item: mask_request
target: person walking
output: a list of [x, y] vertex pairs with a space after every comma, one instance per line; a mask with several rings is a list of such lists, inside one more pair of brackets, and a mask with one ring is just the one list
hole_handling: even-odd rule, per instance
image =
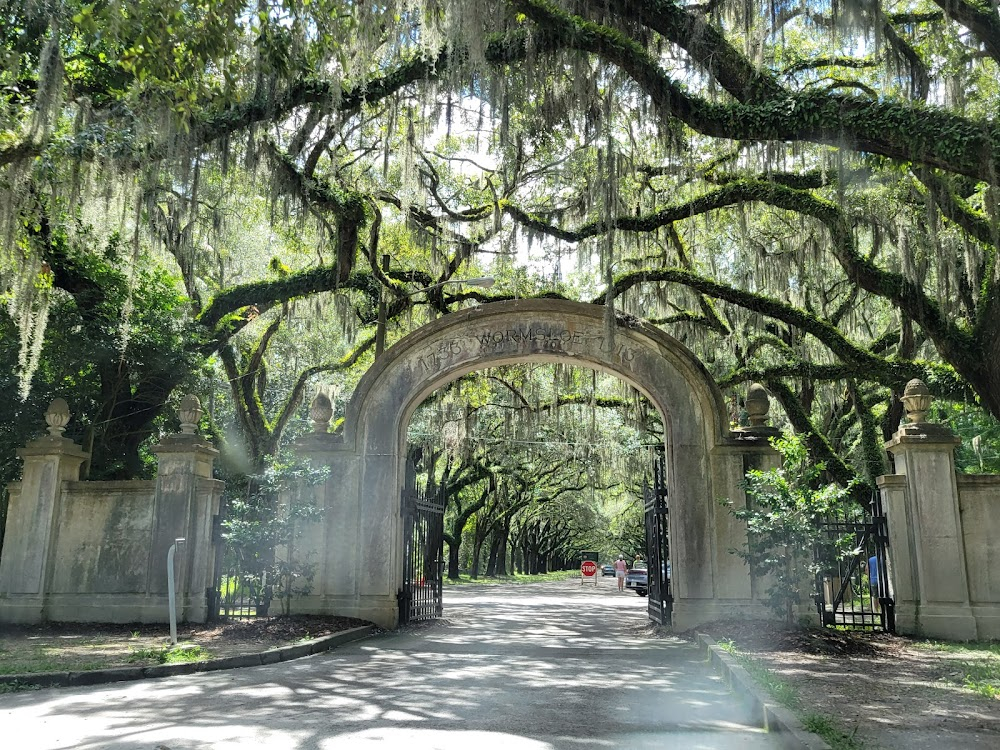
[[878, 563], [877, 556], [873, 555], [868, 559], [867, 568], [867, 572], [869, 580], [870, 592], [873, 612], [880, 613], [880, 601], [881, 591], [879, 579]]
[[615, 561], [614, 566], [617, 582], [619, 592], [624, 592], [624, 586], [627, 569], [627, 564], [624, 559], [624, 555], [619, 555], [617, 560]]

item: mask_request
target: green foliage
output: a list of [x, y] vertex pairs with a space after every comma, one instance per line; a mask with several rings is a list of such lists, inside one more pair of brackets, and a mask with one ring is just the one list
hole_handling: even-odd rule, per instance
[[222, 606], [228, 610], [238, 599], [247, 598], [256, 615], [266, 615], [276, 598], [287, 615], [293, 595], [308, 594], [316, 562], [300, 559], [294, 544], [308, 526], [321, 518], [323, 512], [315, 503], [313, 490], [327, 480], [328, 468], [316, 469], [301, 461], [278, 455], [262, 473], [229, 477], [223, 499], [225, 511], [223, 525], [225, 565], [229, 573], [222, 577]]
[[[148, 255], [135, 259], [131, 275], [118, 265], [123, 248], [117, 234], [97, 253], [89, 245], [96, 240], [91, 226], [78, 223], [72, 233], [62, 228], [54, 233], [56, 240], [49, 256], [63, 291], [53, 297], [32, 388], [25, 400], [7, 399], [0, 406], [0, 420], [6, 425], [0, 445], [0, 481], [12, 481], [20, 470], [14, 451], [42, 431], [46, 406], [55, 397], [67, 398], [73, 417], [66, 435], [86, 445], [93, 453], [91, 478], [135, 478], [151, 475], [152, 457], [146, 450], [171, 385], [192, 369], [191, 347], [199, 342], [186, 323], [186, 301], [175, 277]], [[0, 310], [0, 386], [12, 393], [18, 390], [19, 333], [7, 307]]]
[[[743, 485], [747, 498], [747, 507], [736, 507], [731, 499], [724, 501], [732, 514], [747, 524], [748, 540], [741, 549], [730, 550], [748, 563], [753, 575], [768, 581], [767, 600], [770, 607], [790, 624], [794, 622], [796, 607], [806, 602], [814, 593], [812, 588], [823, 561], [817, 561], [813, 554], [825, 539], [817, 524], [828, 514], [846, 508], [850, 500], [850, 488], [821, 482], [825, 466], [821, 463], [812, 463], [802, 437], [787, 434], [771, 442], [782, 458], [782, 467], [766, 471], [754, 469], [747, 472]], [[823, 545], [824, 556], [832, 560], [845, 558], [851, 551], [851, 537], [845, 537], [830, 545]]]
[[201, 661], [207, 658], [208, 654], [199, 645], [189, 644], [172, 645], [168, 644], [158, 648], [134, 649], [128, 658], [128, 662], [153, 662], [159, 664], [169, 664]]
[[962, 473], [1000, 474], [1000, 421], [978, 407], [964, 404], [939, 402], [932, 405], [931, 419], [945, 423], [962, 439], [962, 443], [956, 449], [956, 469]]
[[0, 683], [0, 695], [6, 694], [39, 690], [41, 686], [35, 685], [30, 685], [15, 681], [11, 682], [4, 682]]

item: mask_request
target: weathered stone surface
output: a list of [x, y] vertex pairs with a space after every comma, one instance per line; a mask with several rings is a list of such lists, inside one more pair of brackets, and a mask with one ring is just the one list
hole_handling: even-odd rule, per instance
[[903, 633], [958, 640], [975, 639], [978, 634], [977, 618], [970, 601], [970, 575], [976, 575], [968, 566], [966, 537], [963, 527], [954, 461], [954, 447], [961, 441], [944, 426], [920, 422], [903, 426], [885, 446], [894, 455], [896, 471], [903, 481], [884, 476], [880, 480], [888, 517], [890, 541], [890, 580], [897, 606], [897, 629]]
[[[215, 550], [211, 539], [212, 517], [217, 511], [223, 483], [212, 479], [212, 462], [218, 453], [194, 433], [168, 438], [156, 449], [161, 458], [157, 482], [79, 482], [79, 466], [87, 455], [71, 441], [54, 434], [32, 442], [20, 452], [25, 464], [23, 481], [12, 486], [3, 559], [0, 563], [0, 622], [33, 623], [45, 621], [158, 622], [167, 621], [166, 551], [176, 538], [187, 539], [176, 558], [178, 619], [203, 622], [207, 615], [206, 589], [211, 585]], [[51, 430], [63, 426], [69, 415], [64, 408], [47, 416]]]

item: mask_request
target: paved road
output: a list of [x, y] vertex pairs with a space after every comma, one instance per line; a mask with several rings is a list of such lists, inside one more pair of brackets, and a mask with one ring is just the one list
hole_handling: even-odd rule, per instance
[[777, 739], [753, 727], [749, 716], [715, 676], [708, 673], [694, 648], [683, 641], [645, 637], [645, 600], [630, 593], [618, 594], [610, 577], [594, 590], [575, 581], [510, 587], [462, 587], [446, 591], [446, 621], [352, 644], [326, 654], [279, 665], [98, 687], [50, 690], [0, 696], [0, 744], [13, 749], [84, 748], [123, 750], [226, 750], [237, 748], [300, 750], [378, 749], [383, 750], [641, 750], [655, 748], [750, 750], [779, 747]]

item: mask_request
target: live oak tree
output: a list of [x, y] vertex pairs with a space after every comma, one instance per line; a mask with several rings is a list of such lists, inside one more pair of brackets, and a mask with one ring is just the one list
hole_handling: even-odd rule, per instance
[[[0, 34], [0, 162], [2, 270], [12, 324], [19, 332], [24, 390], [38, 362], [48, 306], [68, 293], [85, 319], [91, 299], [73, 293], [73, 275], [57, 238], [93, 254], [107, 243], [77, 241], [80, 226], [128, 238], [132, 250], [115, 260], [129, 285], [139, 258], [171, 270], [187, 298], [185, 361], [149, 396], [134, 382], [115, 404], [143, 404], [150, 419], [134, 428], [147, 435], [179, 375], [220, 354], [250, 430], [264, 447], [282, 417], [251, 415], [269, 331], [284, 304], [336, 291], [348, 301], [328, 316], [373, 332], [378, 300], [385, 299], [390, 339], [426, 319], [413, 305], [441, 314], [466, 304], [526, 295], [566, 296], [607, 306], [609, 314], [648, 318], [695, 349], [726, 390], [764, 381], [832, 477], [845, 484], [857, 473], [868, 481], [884, 469], [880, 442], [899, 424], [901, 387], [912, 377], [922, 377], [938, 396], [985, 411], [983, 435], [1000, 415], [997, 180], [1000, 16], [987, 0], [855, 0], [829, 3], [642, 0], [415, 0], [380, 4], [267, 0], [202, 3], [31, 0], [4, 8]], [[270, 206], [267, 222], [283, 239], [243, 277], [208, 272], [238, 255], [250, 236], [224, 233], [216, 219], [233, 206], [234, 183]], [[453, 287], [418, 296], [411, 291], [459, 275], [476, 275], [489, 261], [502, 281], [490, 294]], [[529, 250], [542, 256], [536, 274], [523, 271]], [[288, 379], [291, 404], [304, 366]], [[217, 175], [230, 175], [229, 189], [215, 190]], [[317, 251], [295, 255], [291, 248], [305, 244]]]

